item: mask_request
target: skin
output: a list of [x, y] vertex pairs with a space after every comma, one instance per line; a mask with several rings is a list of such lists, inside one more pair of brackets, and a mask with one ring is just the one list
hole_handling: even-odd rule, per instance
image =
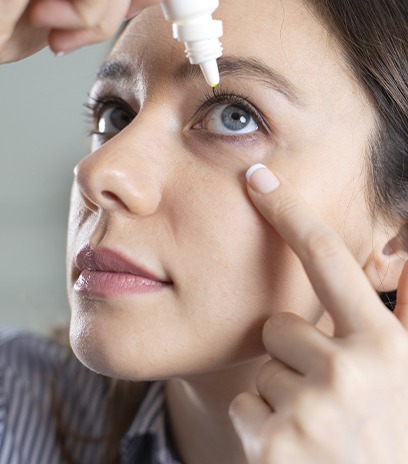
[[64, 53], [71, 52], [85, 45], [100, 42], [112, 37], [123, 20], [134, 16], [147, 6], [157, 4], [159, 0], [117, 0], [113, 2], [106, 0], [0, 0], [0, 64], [20, 60], [37, 52], [48, 45], [56, 53]]
[[[326, 423], [327, 417], [318, 414], [321, 388], [329, 409], [357, 419], [340, 421], [346, 429], [359, 423], [361, 416], [353, 412], [360, 398], [350, 395], [340, 374], [350, 370], [337, 368], [335, 377], [328, 376], [333, 345], [354, 360], [353, 350], [363, 350], [373, 385], [380, 371], [373, 367], [380, 358], [387, 370], [393, 355], [382, 351], [371, 353], [383, 331], [400, 342], [394, 346], [392, 386], [406, 390], [408, 379], [396, 376], [408, 358], [407, 335], [399, 322], [382, 307], [374, 291], [394, 289], [403, 265], [403, 249], [385, 252], [387, 243], [398, 244], [397, 228], [372, 219], [366, 200], [365, 167], [368, 141], [376, 120], [366, 95], [348, 71], [335, 42], [302, 2], [258, 0], [256, 12], [247, 0], [225, 0], [216, 14], [224, 20], [224, 55], [255, 57], [281, 73], [299, 90], [297, 103], [254, 79], [223, 74], [219, 91], [246, 97], [264, 117], [258, 131], [243, 136], [216, 134], [211, 117], [220, 103], [201, 111], [200, 102], [209, 92], [202, 77], [175, 79], [176, 71], [185, 61], [183, 47], [171, 40], [169, 29], [157, 7], [150, 8], [132, 21], [107, 60], [120, 60], [131, 67], [130, 77], [97, 82], [90, 94], [95, 98], [118, 97], [139, 114], [121, 133], [93, 137], [93, 152], [76, 167], [69, 223], [67, 263], [69, 295], [72, 309], [71, 344], [80, 360], [99, 373], [133, 380], [167, 378], [167, 395], [171, 425], [178, 449], [185, 463], [242, 462], [288, 463], [349, 462], [342, 446], [349, 437], [340, 426], [335, 413], [330, 416], [343, 440], [333, 444], [332, 437], [303, 431], [332, 430]], [[103, 298], [81, 296], [72, 288], [79, 274], [74, 264], [76, 254], [86, 244], [109, 247], [174, 282], [167, 290], [151, 294]], [[283, 185], [266, 197], [245, 186], [245, 169], [259, 161], [278, 172]], [[356, 450], [356, 463], [380, 462], [370, 450], [382, 434], [375, 428]], [[275, 378], [279, 371], [296, 373], [287, 390]], [[335, 326], [324, 325], [327, 336], [313, 326], [326, 314]], [[231, 401], [242, 391], [251, 392], [235, 399], [231, 411], [239, 438], [227, 415]], [[298, 377], [317, 363], [307, 387]], [[361, 345], [355, 343], [355, 334], [367, 329]], [[367, 408], [379, 401], [381, 391], [376, 390]], [[391, 462], [402, 462], [401, 446], [395, 453]], [[299, 353], [311, 362], [299, 368]], [[305, 203], [292, 193], [291, 186], [302, 194]], [[351, 336], [343, 345], [335, 340]], [[266, 402], [253, 395], [260, 392]], [[360, 319], [360, 307], [366, 308]]]
[[[143, 340], [138, 324], [132, 333], [150, 354], [157, 350], [160, 360], [142, 356], [135, 360], [133, 351], [123, 352], [125, 362], [116, 363], [118, 335], [128, 347], [129, 308], [149, 307], [146, 301], [109, 303], [109, 310], [126, 323], [109, 334], [109, 315], [98, 314], [100, 302], [79, 302], [73, 318], [73, 337], [79, 355], [101, 371], [115, 371], [121, 377], [137, 378], [166, 372], [159, 361], [173, 357], [167, 392], [173, 434], [184, 462], [280, 463], [406, 463], [406, 390], [408, 303], [408, 267], [404, 268], [399, 282], [396, 318], [385, 311], [373, 290], [394, 289], [406, 254], [396, 230], [378, 222], [374, 228], [364, 200], [364, 145], [373, 121], [369, 105], [343, 64], [334, 45], [299, 4], [282, 2], [285, 13], [274, 5], [259, 5], [262, 18], [242, 3], [232, 10], [224, 0], [225, 51], [249, 54], [265, 52], [262, 58], [299, 85], [306, 105], [297, 112], [255, 85], [225, 77], [229, 90], [249, 96], [273, 127], [274, 142], [266, 138], [215, 142], [212, 134], [205, 134], [205, 150], [190, 129], [208, 129], [208, 118], [193, 126], [187, 116], [190, 110], [167, 74], [181, 58], [181, 49], [171, 45], [172, 62], [150, 53], [141, 77], [136, 82], [136, 98], [143, 102], [144, 127], [137, 134], [144, 150], [132, 142], [121, 151], [118, 136], [77, 171], [82, 201], [75, 186], [71, 233], [81, 228], [77, 240], [111, 241], [111, 245], [139, 257], [140, 245], [154, 253], [144, 256], [147, 264], [163, 265], [177, 282], [173, 326], [182, 320], [181, 334], [188, 356], [173, 351], [174, 339], [165, 338], [160, 346], [153, 337]], [[111, 36], [125, 13], [129, 18], [154, 1], [115, 2], [115, 9], [107, 1], [0, 0], [0, 62], [14, 61], [29, 55], [49, 44], [54, 51], [68, 51]], [[280, 188], [266, 195], [258, 193], [259, 174], [252, 175], [247, 197], [242, 172], [254, 161], [262, 161], [279, 170]], [[155, 150], [177, 158], [177, 173], [162, 155], [155, 167], [142, 158], [149, 147], [149, 124], [169, 128]], [[216, 291], [206, 307], [217, 304], [220, 330], [214, 324], [214, 312], [193, 301], [194, 313], [190, 316], [190, 293], [199, 295], [195, 283], [225, 286], [221, 301]], [[117, 164], [129, 147], [144, 162], [142, 178], [134, 178], [133, 166]], [[113, 202], [98, 202], [97, 187], [106, 185], [123, 194]], [[190, 344], [189, 330], [219, 349], [208, 350], [207, 358], [200, 353], [203, 343]], [[167, 337], [170, 332], [154, 326], [169, 324], [167, 313], [147, 327]], [[118, 179], [125, 168], [132, 173], [126, 188], [118, 189]], [[99, 182], [82, 177], [97, 160]], [[157, 85], [150, 84], [152, 58], [161, 74]], [[152, 12], [145, 16], [150, 25], [145, 33], [158, 36]], [[128, 50], [130, 57], [141, 52], [123, 42], [117, 48], [117, 53]], [[232, 402], [230, 413], [237, 433], [231, 427], [227, 414], [231, 399], [242, 389], [253, 393], [242, 393]], [[150, 114], [158, 100], [163, 118], [157, 122]], [[325, 336], [309, 322], [317, 320], [324, 307], [327, 311], [317, 325], [331, 336]], [[203, 89], [202, 82], [182, 89], [195, 95]], [[245, 280], [229, 291], [230, 275]], [[159, 193], [152, 188], [150, 174], [161, 181]], [[135, 247], [127, 243], [129, 233], [139, 237]], [[114, 84], [115, 91], [129, 91], [130, 85]], [[240, 251], [243, 265], [236, 262], [234, 247]], [[137, 133], [135, 120], [125, 139]], [[301, 192], [309, 204], [297, 195], [287, 179]], [[219, 254], [216, 260], [209, 259], [208, 248]], [[209, 277], [198, 272], [201, 267], [214, 273]], [[265, 219], [250, 209], [249, 199]], [[106, 155], [107, 148], [116, 152], [113, 160]], [[248, 301], [247, 286], [256, 295]], [[237, 314], [231, 312], [231, 299], [235, 302]], [[243, 234], [245, 241], [236, 240], [237, 231]], [[142, 34], [140, 26], [128, 35]], [[307, 278], [294, 255], [301, 259]], [[159, 177], [156, 167], [167, 170]], [[166, 242], [162, 249], [154, 240]], [[264, 37], [260, 48], [253, 45]], [[235, 276], [238, 268], [246, 275]], [[152, 220], [158, 220], [151, 234]], [[106, 171], [100, 163], [108, 160]], [[146, 311], [136, 321], [143, 322]], [[178, 97], [168, 101], [169, 93]], [[297, 302], [296, 291], [303, 296]]]
[[[248, 187], [249, 195], [267, 220], [281, 235], [296, 253], [302, 262], [316, 293], [333, 318], [335, 325], [335, 335], [329, 338], [305, 320], [292, 313], [281, 313], [270, 318], [264, 326], [263, 339], [271, 359], [263, 365], [257, 376], [257, 395], [244, 393], [235, 398], [230, 408], [230, 415], [243, 442], [248, 462], [269, 464], [295, 462], [304, 464], [321, 463], [381, 463], [390, 460], [403, 464], [407, 455], [406, 434], [408, 429], [406, 388], [408, 384], [406, 369], [408, 358], [408, 265], [404, 267], [398, 283], [398, 299], [394, 314], [387, 312], [363, 272], [339, 236], [319, 218], [281, 176], [282, 185], [276, 191], [271, 189], [267, 195], [259, 193], [259, 184], [254, 175]], [[351, 293], [343, 292], [344, 288], [354, 289]], [[298, 234], [300, 224], [304, 233]]]
[[[114, 49], [108, 61], [118, 59], [136, 63], [131, 78], [97, 83], [91, 92], [93, 99], [113, 95], [129, 103], [135, 111], [142, 107], [138, 116], [126, 129], [112, 139], [94, 136], [94, 152], [77, 166], [72, 200], [68, 252], [69, 274], [76, 278], [73, 261], [80, 248], [88, 243], [112, 248], [174, 282], [173, 289], [148, 298], [139, 296], [93, 301], [71, 292], [73, 342], [79, 353], [98, 353], [98, 359], [85, 362], [108, 374], [119, 374], [128, 378], [199, 374], [257, 358], [265, 352], [260, 335], [264, 323], [271, 314], [293, 308], [309, 320], [318, 321], [322, 311], [299, 261], [279, 236], [261, 218], [246, 194], [244, 174], [250, 164], [260, 160], [283, 173], [327, 222], [337, 229], [363, 266], [371, 259], [371, 244], [365, 238], [372, 235], [372, 220], [365, 204], [363, 171], [366, 141], [373, 127], [374, 118], [363, 94], [352, 79], [343, 72], [322, 28], [296, 1], [285, 4], [286, 26], [281, 30], [283, 14], [280, 4], [265, 2], [264, 21], [243, 4], [235, 10], [225, 1], [218, 14], [225, 18], [224, 54], [256, 56], [280, 71], [298, 87], [303, 99], [302, 106], [294, 105], [278, 92], [259, 84], [249, 86], [246, 79], [223, 75], [220, 90], [244, 95], [258, 106], [269, 127], [245, 136], [218, 135], [205, 128], [208, 109], [197, 113], [201, 101], [211, 92], [200, 77], [180, 82], [173, 78], [174, 71], [185, 62], [183, 47], [171, 40], [169, 28], [158, 9], [153, 8], [134, 20]], [[241, 22], [241, 34], [235, 31], [241, 15], [252, 17], [251, 21]], [[318, 68], [309, 57], [316, 54], [321, 62]], [[110, 334], [123, 342], [114, 348]], [[143, 55], [143, 66], [137, 67], [137, 58]], [[171, 348], [171, 355], [163, 359], [163, 353]], [[271, 42], [270, 47], [265, 47], [265, 36]], [[256, 31], [252, 28], [255, 21], [260, 23]]]

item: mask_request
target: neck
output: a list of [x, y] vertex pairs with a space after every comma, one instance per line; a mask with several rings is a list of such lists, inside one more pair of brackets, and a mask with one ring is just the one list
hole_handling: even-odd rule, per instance
[[187, 379], [171, 379], [166, 382], [166, 400], [174, 442], [184, 464], [212, 464], [216, 462], [227, 462], [231, 464], [247, 464], [241, 444], [230, 420], [228, 412], [231, 401], [240, 393], [244, 391], [256, 392], [255, 381], [257, 373], [261, 365], [265, 362], [267, 358], [263, 358], [223, 371]]

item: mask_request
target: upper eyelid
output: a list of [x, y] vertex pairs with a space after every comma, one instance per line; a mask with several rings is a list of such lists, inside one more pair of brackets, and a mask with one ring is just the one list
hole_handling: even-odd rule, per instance
[[214, 95], [208, 94], [205, 99], [200, 101], [200, 106], [194, 114], [193, 118], [195, 118], [201, 113], [217, 105], [222, 104], [226, 105], [230, 104], [234, 104], [238, 106], [242, 106], [245, 110], [249, 112], [254, 119], [256, 123], [264, 129], [269, 134], [272, 132], [266, 123], [264, 117], [260, 111], [251, 103], [249, 99], [238, 95], [231, 92], [223, 92], [217, 93], [214, 90]]
[[[265, 118], [262, 114], [248, 98], [228, 91], [219, 91], [213, 90], [213, 94], [208, 94], [198, 102], [199, 107], [194, 114], [192, 118], [193, 119], [197, 118], [199, 114], [201, 114], [217, 105], [223, 105], [234, 104], [242, 107], [251, 114], [258, 126], [269, 134], [273, 132], [265, 121]], [[138, 112], [128, 103], [123, 99], [110, 93], [103, 94], [103, 93], [92, 92], [89, 96], [88, 102], [84, 105], [91, 111], [95, 119], [99, 116], [102, 109], [110, 104], [116, 104], [124, 106], [136, 116]]]
[[103, 95], [93, 92], [92, 94], [88, 94], [88, 100], [83, 104], [88, 110], [84, 117], [88, 120], [90, 127], [89, 136], [97, 135], [103, 137], [108, 137], [108, 134], [101, 134], [98, 129], [99, 118], [104, 110], [111, 105], [121, 105], [122, 107], [126, 107], [129, 111], [133, 113], [133, 117], [137, 117], [137, 111], [132, 109], [131, 105], [121, 98], [111, 94]]
[[121, 105], [125, 107], [137, 115], [137, 112], [133, 109], [129, 103], [119, 97], [111, 96], [108, 95], [104, 96], [94, 95], [90, 95], [88, 102], [84, 105], [96, 114], [104, 107], [112, 104], [116, 104]]

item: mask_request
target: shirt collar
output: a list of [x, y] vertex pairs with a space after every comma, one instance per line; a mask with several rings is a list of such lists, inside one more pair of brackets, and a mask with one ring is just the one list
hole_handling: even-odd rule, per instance
[[180, 462], [174, 457], [166, 430], [166, 419], [165, 402], [164, 383], [156, 381], [151, 384], [145, 397], [127, 433], [122, 441], [122, 464], [133, 464], [145, 461], [154, 464], [180, 464]]

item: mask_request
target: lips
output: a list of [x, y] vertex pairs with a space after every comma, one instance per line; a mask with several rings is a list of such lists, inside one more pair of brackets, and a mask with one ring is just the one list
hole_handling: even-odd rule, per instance
[[170, 286], [172, 282], [165, 277], [156, 274], [134, 263], [115, 251], [105, 248], [98, 248], [94, 250], [88, 245], [80, 250], [76, 257], [76, 266], [80, 274], [74, 286], [74, 290], [79, 293], [85, 295], [106, 298], [130, 294], [142, 294], [156, 292], [164, 289]]

